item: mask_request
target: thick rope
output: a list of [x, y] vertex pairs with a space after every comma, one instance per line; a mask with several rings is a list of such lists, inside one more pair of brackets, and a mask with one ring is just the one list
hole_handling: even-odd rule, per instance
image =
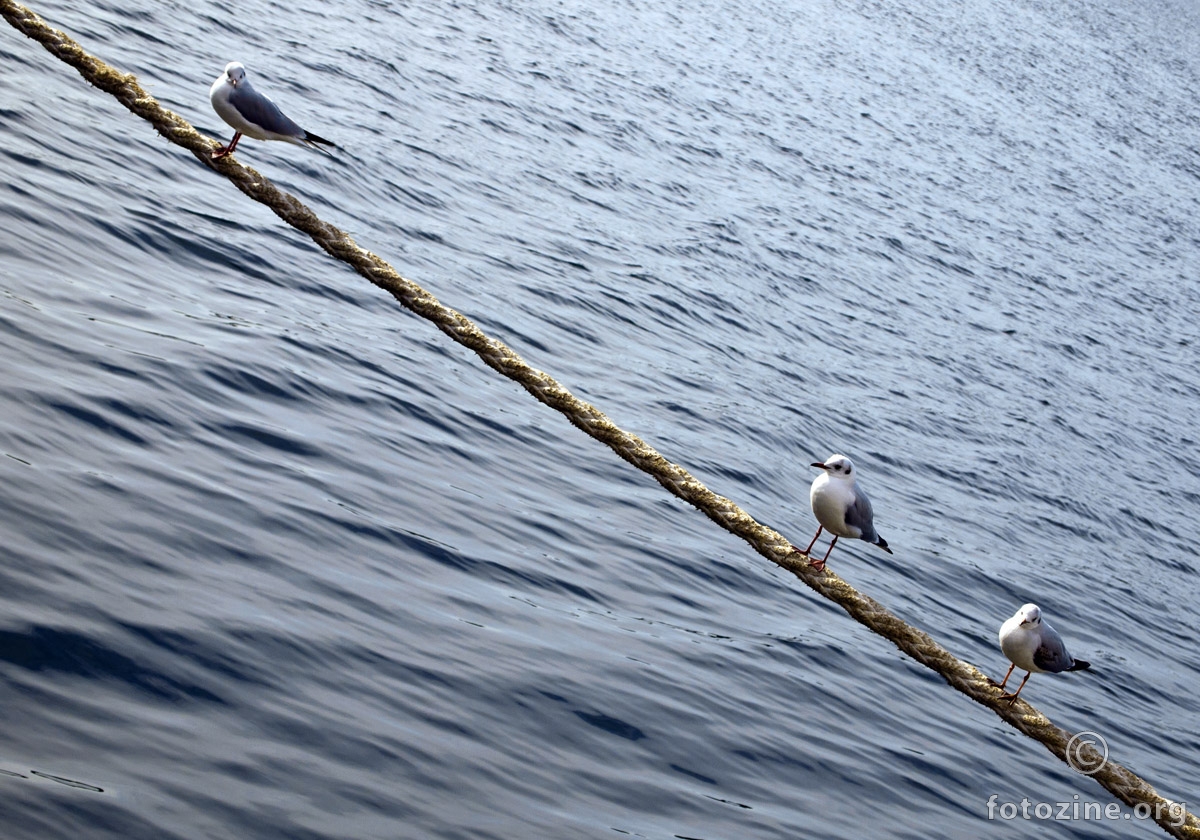
[[789, 540], [757, 522], [730, 499], [715, 494], [683, 468], [667, 460], [637, 436], [621, 430], [596, 408], [574, 396], [547, 374], [533, 368], [505, 344], [484, 334], [474, 323], [398, 273], [385, 260], [357, 246], [347, 233], [326, 223], [294, 197], [279, 190], [259, 173], [229, 157], [214, 161], [210, 154], [221, 144], [201, 134], [182, 117], [160, 106], [131, 76], [88, 54], [68, 35], [50, 27], [28, 9], [12, 0], [0, 0], [0, 10], [11, 25], [78, 70], [87, 81], [114, 96], [132, 112], [148, 121], [167, 139], [191, 151], [203, 164], [228, 177], [240, 191], [271, 208], [282, 220], [309, 235], [319, 246], [392, 295], [404, 306], [430, 321], [457, 342], [476, 352], [485, 364], [522, 385], [539, 401], [562, 413], [575, 427], [612, 448], [619, 456], [650, 475], [674, 495], [689, 502], [722, 527], [746, 540], [763, 556], [791, 572], [818, 593], [843, 607], [854, 619], [893, 642], [905, 654], [941, 675], [952, 687], [991, 710], [1012, 727], [1045, 745], [1053, 754], [1073, 767], [1100, 767], [1090, 775], [1120, 801], [1134, 808], [1136, 816], [1153, 818], [1170, 836], [1200, 840], [1200, 821], [1180, 804], [1163, 798], [1141, 777], [1104, 757], [1088, 740], [1072, 743], [1072, 736], [1022, 699], [1011, 705], [981, 671], [951, 654], [926, 633], [911, 626], [831, 572], [816, 572], [794, 554]]

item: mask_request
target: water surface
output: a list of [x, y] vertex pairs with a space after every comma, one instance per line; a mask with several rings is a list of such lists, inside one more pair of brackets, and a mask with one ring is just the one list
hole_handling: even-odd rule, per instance
[[[0, 255], [0, 590], [1, 824], [7, 837], [236, 838], [788, 837], [929, 836], [1097, 837], [1158, 834], [1145, 823], [988, 821], [986, 801], [1109, 801], [1108, 795], [800, 585], [254, 204], [32, 42], [0, 33]], [[1200, 791], [1194, 553], [1200, 510], [1197, 411], [1197, 16], [1186, 6], [1024, 2], [994, 7], [926, 2], [397, 4], [83, 4], [67, 0], [34, 9], [223, 143], [232, 135], [207, 105], [210, 81], [233, 59], [300, 124], [344, 146], [336, 155], [246, 140], [237, 155], [708, 484], [800, 543], [816, 529], [807, 501], [811, 461], [839, 451], [854, 457], [894, 555], [840, 543], [830, 563], [841, 575], [991, 674], [1004, 673], [995, 630], [1023, 602], [1035, 600], [1093, 672], [1032, 678], [1028, 697], [1063, 727], [1103, 732], [1114, 756], [1176, 800]]]

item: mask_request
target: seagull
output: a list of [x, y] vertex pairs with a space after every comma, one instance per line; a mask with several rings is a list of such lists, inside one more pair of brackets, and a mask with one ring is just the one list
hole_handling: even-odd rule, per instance
[[793, 551], [807, 557], [823, 529], [828, 529], [834, 536], [824, 558], [820, 560], [810, 560], [809, 565], [818, 571], [822, 570], [839, 537], [861, 539], [878, 546], [891, 555], [887, 542], [874, 530], [872, 506], [864, 491], [858, 486], [852, 463], [848, 457], [834, 454], [824, 462], [810, 464], [825, 471], [812, 482], [810, 497], [811, 508], [819, 523], [818, 531], [806, 549], [802, 552], [793, 547]]
[[210, 98], [213, 108], [224, 121], [236, 130], [230, 143], [212, 152], [212, 159], [220, 159], [231, 155], [243, 134], [259, 140], [278, 140], [315, 147], [321, 144], [337, 147], [332, 142], [306, 131], [284, 114], [272, 100], [255, 90], [247, 78], [244, 66], [239, 62], [230, 62], [222, 73], [214, 82], [210, 90]]
[[1003, 689], [1015, 668], [1019, 667], [1028, 671], [1015, 693], [1002, 695], [1013, 703], [1032, 673], [1075, 671], [1088, 669], [1091, 663], [1075, 659], [1068, 653], [1061, 637], [1050, 625], [1041, 619], [1041, 610], [1037, 605], [1030, 603], [1024, 605], [1001, 626], [999, 633], [999, 641], [1002, 652], [1012, 663], [1004, 679], [997, 687]]

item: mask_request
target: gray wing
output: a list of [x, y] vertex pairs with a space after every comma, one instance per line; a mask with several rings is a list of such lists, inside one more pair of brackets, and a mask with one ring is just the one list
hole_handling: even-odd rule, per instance
[[855, 502], [845, 511], [845, 522], [847, 526], [858, 529], [861, 534], [860, 538], [873, 543], [877, 537], [873, 524], [873, 511], [870, 500], [864, 492], [855, 484], [854, 488]]
[[1043, 621], [1041, 627], [1040, 642], [1033, 656], [1034, 664], [1045, 671], [1055, 673], [1064, 671], [1069, 669], [1073, 663], [1073, 659], [1067, 651], [1063, 641], [1057, 632]]
[[254, 90], [248, 83], [238, 88], [234, 88], [229, 97], [230, 104], [248, 121], [272, 133], [289, 136], [303, 137], [305, 133], [301, 127], [287, 116], [267, 97]]

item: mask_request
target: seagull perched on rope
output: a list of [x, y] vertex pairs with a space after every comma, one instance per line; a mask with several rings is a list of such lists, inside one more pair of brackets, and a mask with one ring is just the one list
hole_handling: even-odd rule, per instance
[[212, 159], [220, 159], [231, 155], [243, 135], [260, 140], [278, 140], [317, 148], [319, 144], [337, 147], [334, 143], [305, 130], [284, 114], [272, 100], [255, 90], [247, 78], [244, 66], [238, 62], [230, 62], [210, 88], [210, 100], [216, 113], [235, 130], [231, 143], [212, 152]]
[[996, 685], [1003, 690], [1015, 668], [1019, 667], [1028, 671], [1015, 693], [1003, 695], [1010, 703], [1014, 702], [1032, 673], [1056, 673], [1083, 670], [1090, 667], [1090, 663], [1075, 659], [1068, 653], [1061, 637], [1049, 624], [1042, 620], [1040, 608], [1035, 603], [1024, 604], [999, 630], [999, 641], [1002, 652], [1012, 663], [1003, 681]]
[[839, 537], [861, 539], [892, 553], [887, 543], [876, 531], [873, 524], [873, 511], [869, 498], [859, 486], [851, 459], [843, 455], [832, 455], [824, 462], [814, 462], [811, 466], [824, 470], [812, 483], [810, 494], [811, 507], [819, 523], [819, 527], [808, 547], [801, 552], [793, 546], [793, 551], [807, 557], [824, 529], [834, 535], [824, 558], [820, 560], [810, 559], [809, 566], [821, 572]]

